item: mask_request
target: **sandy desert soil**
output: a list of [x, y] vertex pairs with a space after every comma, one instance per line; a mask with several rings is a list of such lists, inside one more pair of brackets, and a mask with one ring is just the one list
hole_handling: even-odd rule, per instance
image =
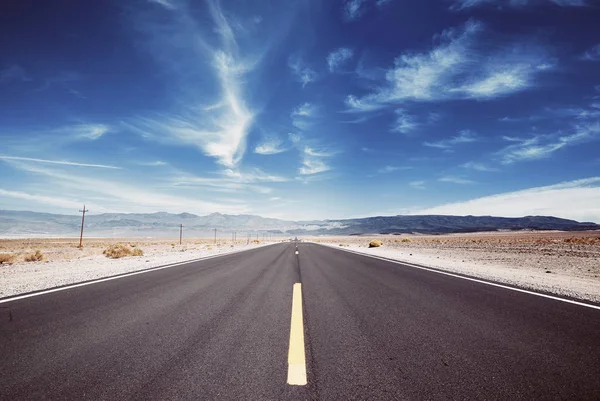
[[[407, 235], [324, 237], [306, 239], [312, 241], [361, 252], [419, 264], [444, 270], [461, 273], [523, 287], [572, 297], [600, 302], [600, 231], [574, 232], [553, 232], [505, 232], [438, 235]], [[381, 240], [384, 246], [377, 248], [368, 248], [369, 241], [376, 239]]]
[[[83, 248], [78, 248], [79, 239], [0, 239], [0, 261], [5, 254], [12, 263], [0, 263], [0, 298], [9, 296], [123, 273], [220, 254], [228, 252], [245, 250], [268, 244], [261, 241], [252, 241], [248, 245], [246, 240], [239, 240], [234, 245], [231, 241], [219, 240], [215, 244], [213, 239], [185, 239], [180, 246], [178, 240], [166, 239], [86, 239]], [[104, 250], [113, 244], [122, 244], [132, 250], [141, 249], [144, 256], [128, 256], [117, 259], [110, 259], [103, 255]], [[25, 262], [26, 257], [39, 250], [43, 257], [41, 261]]]

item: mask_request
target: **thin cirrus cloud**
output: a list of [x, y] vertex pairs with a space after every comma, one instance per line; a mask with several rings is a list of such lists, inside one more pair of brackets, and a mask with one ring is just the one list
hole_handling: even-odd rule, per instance
[[69, 161], [64, 161], [41, 159], [25, 157], [11, 156], [0, 155], [0, 160], [7, 160], [33, 162], [35, 163], [52, 164], [69, 166], [82, 167], [100, 168], [109, 169], [121, 169], [121, 167], [99, 164], [95, 164], [81, 163]]
[[425, 186], [425, 181], [421, 180], [417, 180], [419, 181], [412, 181], [407, 184], [413, 188], [422, 190], [427, 188]]
[[259, 144], [254, 148], [254, 153], [264, 155], [271, 155], [278, 154], [289, 150], [283, 145], [283, 141], [278, 137], [269, 137], [271, 138], [266, 138]]
[[330, 73], [331, 72], [335, 72], [343, 65], [353, 58], [354, 53], [353, 49], [345, 47], [341, 47], [331, 52], [326, 58]]
[[596, 122], [595, 123], [583, 124], [574, 127], [573, 133], [567, 135], [557, 134], [544, 134], [534, 135], [528, 138], [510, 137], [505, 136], [504, 140], [512, 143], [499, 152], [502, 164], [510, 164], [522, 161], [538, 160], [549, 157], [557, 151], [567, 147], [583, 143], [600, 139], [600, 123]]
[[501, 171], [497, 168], [488, 166], [488, 165], [481, 163], [471, 161], [460, 165], [464, 168], [482, 172], [496, 172]]
[[[154, 211], [159, 210], [179, 213], [183, 211], [204, 213], [215, 211], [242, 213], [248, 211], [247, 206], [240, 204], [225, 204], [201, 199], [202, 193], [197, 193], [193, 196], [172, 195], [152, 188], [152, 183], [146, 183], [143, 188], [114, 175], [107, 178], [100, 178], [49, 168], [41, 168], [30, 163], [20, 162], [13, 165], [15, 169], [40, 176], [44, 178], [44, 184], [38, 184], [38, 188], [47, 185], [55, 192], [57, 188], [65, 192], [71, 193], [82, 199], [99, 196], [106, 200], [102, 207], [109, 210], [132, 211]], [[14, 194], [10, 197], [18, 197], [18, 194]]]
[[410, 166], [395, 166], [389, 165], [384, 167], [377, 170], [378, 173], [383, 174], [393, 173], [393, 172], [405, 170], [410, 170], [414, 168]]
[[438, 178], [439, 183], [440, 182], [450, 183], [464, 185], [470, 184], [474, 184], [475, 182], [471, 180], [460, 177], [452, 176], [446, 176]]
[[423, 145], [429, 147], [449, 150], [453, 148], [458, 145], [468, 143], [476, 142], [480, 140], [477, 134], [472, 131], [468, 130], [463, 130], [459, 132], [459, 135], [446, 139], [434, 142], [424, 142]]
[[471, 215], [488, 215], [512, 217], [521, 217], [525, 215], [532, 215], [553, 216], [573, 219], [579, 221], [600, 221], [600, 176], [564, 182], [552, 185], [531, 188], [489, 196], [481, 197], [466, 201], [447, 204], [417, 211], [415, 214]]
[[482, 6], [511, 7], [523, 7], [537, 5], [552, 4], [563, 7], [580, 7], [589, 5], [588, 0], [453, 0], [453, 4], [451, 5], [450, 9], [459, 11]]
[[147, 0], [151, 3], [155, 3], [160, 5], [168, 9], [173, 10], [176, 8], [176, 7], [173, 1], [169, 0]]
[[392, 2], [394, 0], [375, 0], [377, 1], [369, 0], [345, 0], [342, 7], [342, 15], [345, 21], [349, 22], [357, 20], [361, 18], [366, 12], [369, 6], [369, 4], [374, 2], [377, 8], [381, 7]]
[[582, 58], [583, 60], [592, 61], [600, 61], [600, 44], [597, 44], [589, 49], [583, 54]]
[[439, 44], [428, 52], [419, 53], [407, 52], [397, 57], [393, 67], [387, 72], [385, 84], [375, 91], [364, 96], [349, 95], [346, 99], [346, 104], [349, 109], [359, 111], [371, 111], [382, 107], [387, 104], [399, 103], [408, 101], [423, 102], [458, 99], [486, 100], [510, 95], [533, 87], [538, 74], [553, 68], [553, 60], [548, 57], [544, 48], [522, 43], [514, 43], [503, 46], [481, 46], [481, 37], [485, 29], [481, 22], [470, 20], [461, 27], [448, 29], [439, 34]]
[[[210, 46], [198, 21], [194, 20], [191, 12], [179, 3], [177, 7], [164, 6], [165, 11], [157, 16], [153, 24], [140, 23], [139, 29], [146, 35], [148, 43], [146, 47], [155, 57], [172, 71], [182, 71], [194, 70], [194, 66], [208, 68], [216, 86], [215, 92], [197, 91], [190, 95], [189, 106], [182, 108], [177, 114], [132, 118], [123, 123], [130, 129], [146, 138], [160, 142], [195, 146], [207, 156], [215, 158], [218, 163], [226, 167], [235, 167], [242, 160], [246, 147], [246, 138], [253, 123], [256, 112], [248, 105], [245, 96], [245, 78], [254, 71], [262, 54], [255, 48], [250, 49], [242, 48], [238, 43], [239, 21], [232, 25], [225, 15], [218, 2], [208, 1], [208, 6], [213, 25], [211, 29], [218, 34], [220, 45]], [[183, 90], [198, 83], [184, 81], [180, 83]], [[196, 98], [198, 93], [206, 94], [201, 98]], [[171, 46], [176, 42], [179, 46]]]
[[317, 77], [317, 73], [310, 67], [305, 63], [301, 56], [296, 54], [289, 57], [288, 61], [288, 65], [292, 73], [297, 81], [301, 83], [303, 88], [310, 83], [316, 81]]
[[415, 117], [407, 113], [404, 109], [400, 108], [395, 110], [396, 117], [396, 121], [394, 126], [392, 127], [391, 131], [400, 133], [407, 134], [417, 129], [421, 124], [417, 121]]
[[[307, 140], [301, 134], [290, 133], [289, 138], [293, 145], [300, 153], [301, 161], [301, 165], [298, 170], [298, 174], [301, 176], [312, 176], [332, 170], [332, 168], [328, 162], [329, 159], [337, 154], [337, 152], [318, 145], [315, 140]], [[303, 182], [307, 182], [305, 177]]]
[[332, 168], [326, 161], [337, 153], [324, 149], [320, 149], [305, 145], [301, 149], [302, 164], [298, 171], [300, 175], [312, 175], [325, 172], [332, 170]]
[[25, 82], [33, 80], [22, 67], [18, 65], [12, 65], [0, 71], [0, 84], [11, 82]]
[[313, 125], [317, 116], [318, 112], [318, 107], [310, 102], [306, 102], [296, 107], [291, 113], [290, 117], [292, 121], [292, 125], [298, 129], [304, 131], [309, 130]]

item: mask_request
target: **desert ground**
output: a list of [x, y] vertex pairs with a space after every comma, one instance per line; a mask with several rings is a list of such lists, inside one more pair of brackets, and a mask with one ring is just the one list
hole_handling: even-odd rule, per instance
[[[364, 253], [417, 264], [541, 291], [600, 302], [600, 231], [565, 232], [555, 231], [523, 231], [519, 232], [495, 232], [437, 235], [389, 235], [330, 237], [311, 238], [312, 241]], [[378, 240], [383, 244], [379, 247], [369, 248], [369, 243], [373, 240]]]
[[120, 239], [90, 238], [84, 239], [83, 247], [79, 249], [79, 238], [52, 238], [32, 239], [0, 239], [0, 298], [124, 273], [220, 254], [250, 249], [268, 244], [259, 240], [253, 240], [247, 243], [246, 239], [233, 242], [229, 240], [200, 238], [196, 239], [184, 239], [181, 246], [178, 239]]
[[[154, 256], [177, 252], [198, 251], [202, 250], [209, 251], [233, 246], [233, 241], [224, 239], [203, 238], [183, 239], [179, 246], [179, 238], [155, 239], [125, 238], [84, 238], [83, 247], [79, 249], [79, 238], [28, 238], [26, 239], [0, 239], [0, 254], [9, 255], [14, 263], [26, 263], [25, 259], [39, 250], [43, 256], [41, 261], [48, 262], [64, 262], [78, 260], [86, 260], [90, 258], [103, 256], [103, 252], [110, 246], [120, 244], [126, 245], [132, 249], [141, 249], [145, 256]], [[234, 242], [236, 247], [248, 244], [246, 239]], [[252, 240], [253, 245], [262, 241]]]

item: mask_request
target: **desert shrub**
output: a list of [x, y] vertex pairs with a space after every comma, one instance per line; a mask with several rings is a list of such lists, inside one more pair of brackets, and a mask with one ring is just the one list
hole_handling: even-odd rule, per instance
[[579, 238], [573, 237], [565, 239], [564, 240], [565, 243], [576, 244], [584, 245], [587, 244], [592, 245], [596, 244], [600, 244], [600, 238], [596, 238], [590, 237], [589, 238], [581, 237]]
[[30, 262], [41, 261], [44, 259], [44, 255], [43, 254], [40, 250], [37, 250], [33, 253], [25, 255], [24, 259], [26, 262]]
[[119, 244], [115, 244], [111, 245], [103, 251], [103, 253], [106, 257], [115, 259], [133, 255], [132, 254], [132, 251], [127, 247], [125, 245]]
[[2, 253], [4, 254], [0, 254], [0, 264], [9, 264], [13, 263], [15, 258], [14, 255], [10, 254]]
[[401, 241], [401, 242], [406, 243], [412, 242], [411, 239], [407, 238], [403, 238]]
[[371, 240], [369, 244], [369, 248], [375, 247], [379, 247], [383, 245], [383, 242], [380, 240]]
[[349, 247], [349, 244], [340, 243], [339, 246], [342, 247]]
[[260, 244], [262, 242], [259, 240], [252, 240], [251, 242], [256, 244]]
[[142, 256], [144, 255], [143, 251], [139, 248], [135, 248], [132, 252], [132, 256]]

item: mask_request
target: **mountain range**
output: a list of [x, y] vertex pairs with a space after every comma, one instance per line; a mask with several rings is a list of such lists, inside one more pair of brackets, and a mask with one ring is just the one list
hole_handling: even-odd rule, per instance
[[[201, 216], [187, 213], [175, 214], [159, 212], [146, 214], [105, 213], [85, 216], [85, 235], [97, 237], [174, 237], [179, 235], [179, 225], [183, 224], [185, 236], [192, 237], [205, 237], [214, 235], [213, 229], [217, 229], [217, 235], [229, 238], [234, 230], [240, 239], [245, 234], [271, 233], [277, 235], [348, 235], [418, 233], [432, 234], [516, 230], [561, 230], [565, 231], [586, 230], [600, 230], [600, 225], [589, 222], [581, 222], [548, 216], [528, 216], [516, 218], [485, 216], [407, 215], [367, 217], [354, 219], [299, 221], [293, 221], [250, 215], [230, 215], [217, 213]], [[0, 237], [26, 237], [61, 236], [70, 237], [80, 235], [81, 216], [20, 211], [0, 210]]]

